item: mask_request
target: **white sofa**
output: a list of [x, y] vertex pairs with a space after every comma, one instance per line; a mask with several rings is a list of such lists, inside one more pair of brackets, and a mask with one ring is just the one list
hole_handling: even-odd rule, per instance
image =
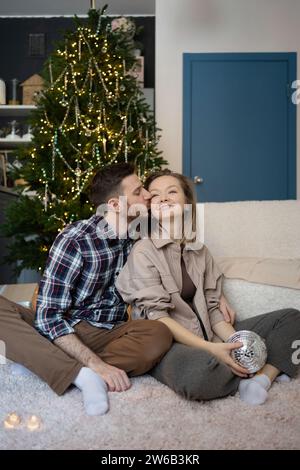
[[211, 203], [199, 204], [197, 209], [200, 237], [208, 247], [221, 268], [225, 275], [224, 292], [229, 301], [236, 311], [239, 319], [243, 319], [263, 313], [287, 307], [300, 308], [300, 201], [289, 200], [287, 201], [254, 201], [223, 203]]

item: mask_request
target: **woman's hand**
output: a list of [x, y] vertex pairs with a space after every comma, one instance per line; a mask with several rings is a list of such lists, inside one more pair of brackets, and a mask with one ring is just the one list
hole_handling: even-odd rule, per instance
[[242, 347], [243, 343], [238, 342], [234, 343], [209, 343], [209, 352], [215, 356], [219, 361], [229, 366], [234, 374], [244, 378], [249, 376], [249, 371], [236, 363], [231, 356], [231, 351], [238, 348]]
[[219, 307], [219, 308], [223, 315], [225, 321], [232, 324], [233, 325], [235, 321], [235, 318], [236, 314], [234, 310], [229, 304], [226, 299], [224, 295], [222, 294], [220, 298]]

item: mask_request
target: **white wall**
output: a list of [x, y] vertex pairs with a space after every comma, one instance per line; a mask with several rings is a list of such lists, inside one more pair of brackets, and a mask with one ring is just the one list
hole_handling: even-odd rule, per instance
[[[86, 14], [91, 4], [90, 0], [53, 0], [49, 1], [43, 0], [0, 0], [0, 15], [4, 16], [27, 15], [31, 16], [58, 15], [82, 15]], [[107, 15], [121, 15], [125, 14], [130, 15], [141, 15], [154, 14], [155, 8], [155, 0], [110, 0], [106, 1], [102, 0], [95, 0], [95, 8], [101, 8], [106, 4], [108, 4]]]
[[[300, 0], [295, 0], [156, 0], [156, 116], [158, 123], [158, 127], [162, 128], [162, 136], [160, 147], [169, 163], [171, 168], [178, 171], [182, 171], [182, 76], [183, 72], [182, 59], [183, 52], [298, 52], [298, 67], [297, 76], [300, 80]], [[297, 158], [297, 196], [300, 200], [300, 145], [298, 145]], [[300, 119], [297, 121], [297, 139], [300, 143]]]

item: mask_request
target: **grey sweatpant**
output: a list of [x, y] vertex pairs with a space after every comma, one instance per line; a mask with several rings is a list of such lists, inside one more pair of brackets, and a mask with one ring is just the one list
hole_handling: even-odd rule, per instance
[[[174, 342], [171, 348], [157, 366], [149, 372], [152, 376], [189, 400], [209, 400], [235, 394], [241, 379], [232, 373], [231, 369], [226, 365], [218, 362], [216, 358], [205, 351]], [[297, 371], [297, 365], [292, 362], [293, 349], [292, 345], [295, 340], [300, 340], [300, 311], [293, 309], [283, 309], [260, 315], [241, 321], [236, 322], [234, 326], [235, 330], [250, 330], [255, 332], [265, 339], [268, 353], [267, 362], [293, 378]]]

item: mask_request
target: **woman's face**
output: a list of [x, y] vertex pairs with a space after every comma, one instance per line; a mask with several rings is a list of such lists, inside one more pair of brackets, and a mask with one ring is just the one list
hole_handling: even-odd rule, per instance
[[148, 189], [151, 196], [151, 214], [157, 219], [169, 218], [183, 214], [184, 205], [186, 201], [184, 192], [178, 179], [170, 175], [164, 175], [166, 176], [161, 176], [152, 181]]

